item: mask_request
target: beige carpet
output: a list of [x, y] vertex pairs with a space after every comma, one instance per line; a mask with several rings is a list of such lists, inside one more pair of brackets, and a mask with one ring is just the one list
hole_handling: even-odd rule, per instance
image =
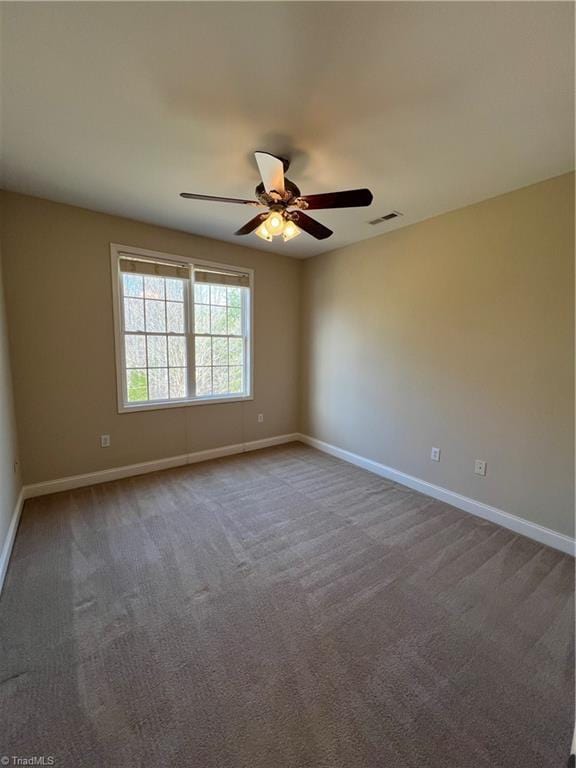
[[0, 756], [53, 756], [57, 767], [131, 766], [221, 768], [556, 768], [567, 763], [573, 720], [573, 560], [564, 555], [299, 444], [279, 448], [27, 501], [0, 607], [2, 638], [0, 681]]

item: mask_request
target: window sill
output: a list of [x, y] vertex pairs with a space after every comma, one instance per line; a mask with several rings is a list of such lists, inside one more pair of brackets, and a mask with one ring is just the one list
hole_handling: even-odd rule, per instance
[[207, 397], [200, 397], [192, 399], [176, 401], [158, 401], [140, 404], [129, 405], [123, 404], [119, 406], [118, 413], [122, 414], [136, 412], [154, 410], [159, 410], [173, 408], [182, 408], [192, 406], [215, 404], [235, 403], [253, 400], [253, 395], [233, 396], [227, 396], [219, 397], [215, 396]]

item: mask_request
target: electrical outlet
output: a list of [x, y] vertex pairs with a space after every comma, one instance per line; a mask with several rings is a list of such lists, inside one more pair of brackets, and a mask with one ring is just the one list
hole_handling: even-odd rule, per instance
[[440, 462], [440, 459], [441, 452], [440, 448], [436, 447], [432, 447], [430, 457], [432, 461]]
[[479, 475], [484, 476], [486, 475], [487, 467], [487, 462], [483, 460], [475, 460], [474, 466], [474, 470], [475, 474]]
[[257, 420], [260, 424], [261, 423], [264, 421], [264, 416], [261, 412], [259, 415], [258, 413]]
[[100, 440], [101, 446], [102, 448], [109, 447], [111, 443], [110, 439], [110, 435], [106, 434], [104, 434], [100, 436]]

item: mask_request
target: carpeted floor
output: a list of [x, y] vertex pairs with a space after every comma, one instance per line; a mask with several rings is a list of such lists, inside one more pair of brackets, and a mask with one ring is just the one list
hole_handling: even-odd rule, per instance
[[27, 501], [0, 606], [2, 653], [0, 665], [0, 756], [54, 756], [54, 765], [75, 768], [118, 766], [225, 768], [560, 768], [567, 761], [573, 721], [573, 561], [567, 556], [299, 444], [282, 447]]

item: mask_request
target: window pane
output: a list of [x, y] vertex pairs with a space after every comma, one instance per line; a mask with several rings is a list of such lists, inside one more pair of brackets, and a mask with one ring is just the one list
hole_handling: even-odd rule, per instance
[[164, 300], [165, 296], [164, 283], [164, 278], [152, 276], [145, 276], [145, 297], [151, 299], [157, 299]]
[[210, 395], [212, 392], [212, 380], [211, 375], [212, 369], [207, 367], [196, 367], [196, 395], [200, 396], [203, 395]]
[[123, 285], [124, 295], [134, 297], [143, 297], [143, 277], [138, 275], [123, 274]]
[[199, 334], [210, 334], [210, 307], [201, 305], [195, 305], [194, 312], [195, 310], [195, 332]]
[[170, 399], [179, 398], [183, 398], [187, 396], [186, 385], [186, 368], [170, 368], [169, 373]]
[[146, 370], [131, 369], [127, 371], [127, 388], [128, 402], [144, 401], [148, 399], [147, 373]]
[[139, 299], [126, 298], [124, 301], [125, 323], [125, 331], [144, 331], [144, 304], [143, 300]]
[[157, 369], [148, 369], [149, 395], [149, 400], [169, 399], [168, 383], [168, 368], [159, 368]]
[[166, 336], [156, 336], [152, 335], [147, 337], [148, 357], [148, 368], [166, 367], [167, 363]]
[[125, 348], [126, 368], [141, 368], [146, 366], [146, 354], [145, 337], [138, 335], [125, 335]]
[[194, 299], [196, 303], [206, 304], [210, 304], [210, 286], [203, 284], [194, 284]]
[[195, 342], [195, 362], [196, 366], [210, 366], [212, 362], [211, 354], [212, 342], [209, 337], [196, 337]]
[[[241, 286], [195, 283], [182, 277], [138, 274], [121, 272], [120, 279], [122, 318], [120, 343], [124, 344], [126, 402], [132, 404], [186, 399], [190, 397], [239, 396], [244, 395], [247, 384], [246, 356], [247, 351], [245, 334], [250, 333], [249, 317], [244, 313], [249, 289]], [[190, 369], [192, 356], [190, 341], [194, 341], [194, 370]]]
[[165, 324], [165, 303], [162, 301], [146, 300], [146, 329], [148, 332], [159, 333], [164, 333], [166, 329]]
[[229, 368], [229, 391], [233, 393], [243, 393], [243, 371], [242, 367], [234, 366]]
[[184, 307], [183, 303], [167, 302], [166, 306], [167, 312], [168, 332], [173, 333], [184, 333]]
[[241, 324], [241, 311], [239, 307], [228, 307], [227, 311], [228, 319], [228, 333], [231, 335], [241, 335], [242, 331]]
[[170, 336], [168, 339], [169, 361], [170, 366], [175, 367], [186, 366], [187, 361], [186, 357], [186, 344], [185, 337], [181, 336], [180, 337]]
[[211, 330], [212, 334], [220, 334], [224, 335], [227, 333], [226, 312], [226, 307], [212, 306], [211, 309]]
[[212, 362], [213, 366], [224, 366], [228, 365], [228, 338], [214, 338], [212, 346], [213, 355]]
[[223, 306], [226, 305], [226, 286], [213, 286], [215, 285], [211, 286], [210, 285], [211, 304], [215, 305], [219, 305]]
[[243, 338], [229, 338], [229, 365], [243, 365]]
[[178, 301], [184, 301], [184, 284], [183, 280], [177, 279], [166, 279], [165, 283], [166, 289], [166, 296], [167, 300]]
[[213, 394], [224, 394], [228, 392], [228, 367], [216, 367], [212, 369], [213, 371]]
[[238, 287], [227, 287], [227, 304], [230, 306], [241, 306], [241, 289]]

